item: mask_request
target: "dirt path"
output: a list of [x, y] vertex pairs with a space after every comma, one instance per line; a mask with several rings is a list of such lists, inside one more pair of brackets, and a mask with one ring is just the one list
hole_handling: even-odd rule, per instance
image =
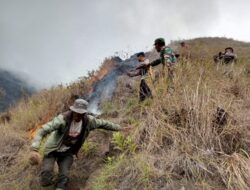
[[70, 184], [69, 183], [70, 190], [91, 190], [92, 184], [92, 182], [96, 175], [98, 174], [105, 163], [106, 154], [108, 153], [109, 149], [110, 141], [111, 137], [111, 133], [104, 131], [99, 131], [101, 130], [93, 132], [90, 136], [89, 139], [86, 144], [93, 144], [94, 148], [92, 147], [93, 150], [87, 155], [83, 153], [83, 151], [79, 154], [78, 159], [76, 159], [73, 165], [71, 173]]

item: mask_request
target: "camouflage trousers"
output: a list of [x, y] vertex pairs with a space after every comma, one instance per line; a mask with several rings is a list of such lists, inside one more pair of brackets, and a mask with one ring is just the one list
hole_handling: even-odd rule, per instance
[[175, 89], [174, 85], [175, 71], [176, 67], [175, 64], [171, 64], [173, 65], [170, 65], [163, 69], [163, 78], [165, 82], [166, 80], [167, 84], [167, 89], [169, 93], [173, 93]]

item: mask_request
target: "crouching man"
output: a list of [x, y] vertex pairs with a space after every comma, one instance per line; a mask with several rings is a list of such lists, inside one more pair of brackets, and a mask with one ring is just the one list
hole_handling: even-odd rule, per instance
[[[82, 99], [76, 99], [73, 106], [71, 106], [69, 111], [59, 115], [39, 129], [32, 143], [31, 147], [32, 151], [30, 157], [30, 163], [34, 165], [39, 163], [40, 157], [38, 152], [41, 143], [43, 139], [46, 135], [50, 134], [46, 142], [44, 152], [44, 156], [42, 162], [42, 168], [40, 182], [42, 187], [48, 187], [54, 185], [57, 190], [62, 190], [66, 189], [69, 179], [69, 172], [71, 167], [73, 163], [73, 156], [77, 154], [86, 139], [91, 131], [95, 129], [104, 129], [114, 131], [118, 131], [123, 129], [120, 126], [104, 120], [94, 118], [94, 117], [87, 114], [87, 110], [88, 102]], [[56, 183], [54, 183], [53, 178], [54, 176], [53, 171], [55, 162], [57, 162], [59, 170], [58, 178]]]

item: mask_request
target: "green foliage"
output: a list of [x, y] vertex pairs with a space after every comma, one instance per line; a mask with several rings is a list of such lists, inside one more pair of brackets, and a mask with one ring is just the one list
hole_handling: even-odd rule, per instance
[[153, 170], [148, 163], [145, 162], [141, 156], [145, 156], [143, 155], [133, 155], [135, 156], [129, 158], [125, 155], [122, 156], [118, 156], [117, 158], [111, 157], [113, 158], [110, 157], [108, 162], [105, 166], [100, 174], [95, 180], [93, 184], [93, 189], [95, 190], [104, 189], [108, 189], [113, 190], [119, 188], [121, 184], [120, 184], [119, 180], [114, 180], [114, 178], [117, 178], [117, 174], [121, 175], [123, 180], [128, 180], [124, 174], [125, 173], [129, 172], [130, 174], [129, 180], [135, 180], [137, 181], [133, 187], [130, 187], [130, 189], [141, 189], [141, 185], [144, 187], [149, 187], [146, 189], [152, 189], [151, 186], [150, 181], [153, 177], [158, 175], [153, 171]]
[[114, 163], [115, 159], [114, 157], [107, 157], [106, 163], [109, 165], [112, 165]]
[[132, 136], [128, 136], [126, 137], [119, 132], [115, 133], [114, 132], [112, 142], [116, 145], [115, 148], [123, 152], [135, 152], [135, 151], [137, 147], [137, 146], [133, 141], [131, 137]]
[[97, 150], [97, 145], [95, 143], [88, 141], [90, 142], [85, 142], [83, 146], [82, 147], [83, 153], [84, 151], [85, 156], [90, 157], [96, 154]]
[[116, 189], [113, 185], [109, 178], [111, 178], [114, 173], [114, 171], [117, 171], [123, 164], [124, 166], [125, 159], [121, 156], [117, 157], [119, 158], [109, 157], [108, 156], [108, 161], [104, 168], [103, 169], [101, 173], [96, 179], [93, 183], [92, 186], [93, 190], [104, 190], [102, 189], [109, 190], [114, 190]]
[[98, 180], [93, 185], [93, 190], [104, 190], [102, 189], [109, 190], [115, 190], [115, 188], [110, 183], [106, 182], [106, 177], [104, 176], [100, 176]]
[[141, 164], [140, 163], [140, 168], [139, 168], [141, 173], [140, 178], [143, 183], [148, 183], [150, 181], [150, 177], [154, 174], [153, 173], [150, 167], [147, 163], [140, 162]]

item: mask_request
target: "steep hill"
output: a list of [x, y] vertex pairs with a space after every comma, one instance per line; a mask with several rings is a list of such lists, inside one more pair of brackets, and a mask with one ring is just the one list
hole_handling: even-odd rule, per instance
[[[190, 46], [191, 52], [193, 57], [201, 59], [210, 59], [214, 56], [212, 55], [218, 54], [218, 52], [224, 52], [225, 47], [233, 47], [236, 53], [242, 61], [246, 61], [250, 59], [250, 51], [249, 46], [250, 48], [250, 43], [248, 42], [244, 42], [233, 40], [234, 39], [221, 38], [215, 37], [217, 38], [206, 37], [208, 38], [199, 38], [188, 40], [183, 40], [184, 41]], [[171, 46], [176, 49], [178, 49], [179, 43], [180, 42], [182, 42], [182, 40], [180, 41], [175, 42], [177, 41], [171, 43]]]
[[[92, 132], [88, 140], [81, 149], [79, 157], [74, 163], [71, 175], [70, 190], [84, 189], [89, 190], [117, 189], [121, 190], [138, 189], [153, 189], [157, 190], [176, 189], [186, 190], [205, 189], [225, 189], [248, 190], [250, 186], [250, 148], [250, 83], [249, 54], [250, 44], [223, 38], [200, 38], [186, 41], [191, 47], [192, 59], [185, 62], [179, 62], [176, 69], [175, 90], [173, 95], [168, 94], [166, 81], [160, 78], [152, 87], [154, 98], [138, 104], [138, 88], [139, 78], [130, 79], [124, 73], [135, 66], [135, 57], [122, 61], [116, 58], [106, 59], [98, 71], [91, 73], [86, 77], [66, 87], [61, 86], [39, 92], [26, 101], [20, 103], [10, 111], [12, 117], [10, 122], [3, 125], [0, 135], [0, 189], [39, 189], [38, 180], [40, 167], [33, 167], [28, 164], [30, 142], [35, 130], [59, 113], [68, 109], [68, 105], [72, 104], [75, 95], [84, 96], [103, 113], [99, 117], [115, 122], [124, 127], [131, 126], [132, 130], [127, 134], [106, 132], [101, 130]], [[224, 66], [214, 66], [212, 59], [213, 54], [223, 50], [226, 46], [233, 46], [240, 58], [234, 69], [233, 73], [229, 76], [223, 74]], [[147, 54], [151, 61], [159, 55], [153, 51]], [[177, 42], [173, 42], [171, 46], [176, 46]], [[104, 91], [108, 88], [108, 97]]]

